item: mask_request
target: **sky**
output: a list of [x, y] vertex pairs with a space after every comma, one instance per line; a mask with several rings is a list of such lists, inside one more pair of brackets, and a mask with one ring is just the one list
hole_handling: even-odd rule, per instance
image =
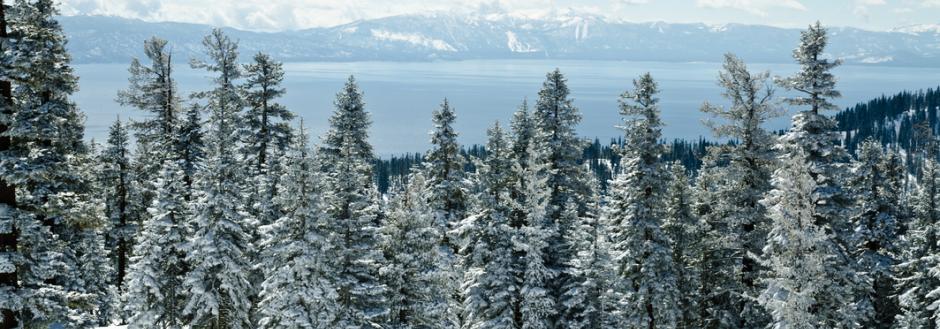
[[848, 26], [881, 31], [903, 26], [925, 24], [940, 24], [940, 0], [502, 0], [167, 0], [60, 0], [63, 15], [106, 15], [140, 19], [148, 21], [170, 21], [206, 24], [258, 31], [276, 31], [340, 25], [357, 20], [416, 13], [441, 12], [470, 13], [497, 8], [514, 15], [536, 18], [560, 11], [570, 10], [601, 15], [611, 19], [635, 22], [705, 23], [712, 24], [738, 23], [771, 25], [781, 27], [802, 27], [818, 19], [828, 26]]

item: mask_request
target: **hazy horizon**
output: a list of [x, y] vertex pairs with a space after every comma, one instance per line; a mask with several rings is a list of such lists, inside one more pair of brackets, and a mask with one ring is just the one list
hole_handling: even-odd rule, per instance
[[426, 0], [405, 0], [392, 3], [378, 0], [327, 0], [275, 1], [245, 0], [241, 1], [175, 0], [156, 1], [150, 0], [61, 0], [63, 16], [98, 15], [138, 19], [150, 22], [175, 22], [204, 24], [253, 31], [282, 31], [335, 26], [356, 21], [408, 14], [445, 12], [469, 15], [476, 14], [502, 14], [516, 17], [541, 18], [562, 12], [573, 12], [600, 16], [613, 20], [642, 23], [646, 22], [765, 25], [788, 28], [802, 28], [814, 21], [822, 21], [828, 26], [851, 27], [874, 31], [888, 31], [895, 28], [913, 25], [940, 24], [940, 0], [901, 0], [897, 1], [873, 0], [813, 1], [799, 0], [572, 0], [527, 0], [519, 1], [463, 0], [441, 2]]

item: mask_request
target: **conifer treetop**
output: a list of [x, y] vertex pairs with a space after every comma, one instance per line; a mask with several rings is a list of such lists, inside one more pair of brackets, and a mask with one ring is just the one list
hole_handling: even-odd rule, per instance
[[796, 106], [810, 106], [811, 112], [817, 114], [822, 110], [834, 110], [839, 108], [829, 100], [841, 97], [841, 93], [835, 89], [836, 77], [829, 71], [842, 63], [841, 59], [831, 60], [826, 57], [824, 51], [828, 41], [826, 29], [818, 21], [801, 33], [800, 44], [793, 52], [793, 57], [801, 68], [794, 76], [777, 80], [780, 85], [789, 90], [794, 90], [805, 95], [785, 98], [786, 103]]

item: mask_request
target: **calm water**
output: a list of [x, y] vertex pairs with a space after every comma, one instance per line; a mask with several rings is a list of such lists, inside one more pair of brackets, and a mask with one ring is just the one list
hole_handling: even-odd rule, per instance
[[[366, 62], [344, 63], [285, 63], [287, 95], [280, 101], [300, 115], [315, 137], [326, 130], [334, 96], [350, 74], [355, 75], [364, 93], [367, 109], [372, 113], [373, 125], [371, 139], [378, 153], [385, 155], [426, 150], [428, 146], [431, 113], [445, 96], [457, 110], [460, 141], [465, 144], [485, 142], [485, 131], [495, 120], [505, 124], [525, 97], [533, 104], [546, 72], [558, 67], [567, 77], [572, 95], [583, 116], [579, 130], [584, 136], [606, 140], [621, 133], [613, 127], [620, 122], [617, 107], [618, 95], [632, 87], [631, 79], [648, 70], [660, 84], [662, 115], [666, 124], [664, 133], [667, 138], [694, 138], [711, 135], [700, 123], [704, 116], [698, 110], [703, 100], [722, 104], [721, 91], [715, 82], [721, 63], [682, 63], [538, 60], [483, 60], [477, 61], [413, 63]], [[133, 109], [123, 108], [114, 102], [116, 92], [127, 85], [127, 65], [121, 64], [76, 65], [81, 89], [74, 98], [87, 115], [87, 137], [103, 141], [108, 126], [119, 115], [123, 118], [139, 118], [141, 113]], [[921, 89], [940, 85], [940, 69], [866, 66], [841, 66], [835, 72], [839, 79], [838, 87], [845, 96], [837, 102], [844, 106], [902, 90]], [[178, 65], [176, 78], [181, 89], [187, 92], [208, 88], [208, 74]], [[773, 75], [788, 75], [797, 69], [796, 65], [754, 64], [751, 70], [770, 70]], [[770, 123], [767, 128], [785, 128], [790, 120], [786, 117]]]

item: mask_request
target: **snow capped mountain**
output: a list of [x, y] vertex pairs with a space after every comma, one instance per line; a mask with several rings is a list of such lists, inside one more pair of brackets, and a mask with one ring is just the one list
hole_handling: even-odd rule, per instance
[[940, 34], [940, 24], [916, 24], [906, 26], [898, 27], [891, 30], [893, 32], [905, 33], [914, 35], [925, 34]]
[[[471, 14], [437, 13], [395, 16], [354, 22], [334, 27], [267, 33], [226, 29], [227, 33], [240, 40], [240, 47], [247, 53], [263, 50], [284, 61], [348, 61], [371, 60], [412, 61], [443, 60], [545, 58], [598, 60], [699, 61], [719, 61], [724, 53], [732, 51], [748, 61], [790, 63], [792, 49], [798, 42], [799, 30], [765, 26], [730, 24], [723, 25], [656, 23], [635, 23], [612, 20], [599, 15], [567, 9], [536, 17], [528, 17], [496, 8], [483, 8]], [[210, 30], [210, 26], [178, 23], [154, 23], [103, 16], [74, 16], [61, 18], [70, 39], [69, 45], [76, 62], [127, 62], [133, 56], [140, 56], [142, 41], [153, 35], [168, 39], [181, 60], [198, 55], [202, 35]], [[940, 66], [940, 25], [902, 27], [885, 33], [851, 28], [832, 28], [830, 53], [852, 64], [883, 65]]]

